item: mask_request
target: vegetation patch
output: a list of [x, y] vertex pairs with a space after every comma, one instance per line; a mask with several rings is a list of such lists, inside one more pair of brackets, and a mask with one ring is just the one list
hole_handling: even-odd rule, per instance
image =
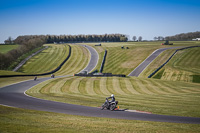
[[109, 118], [104, 118], [90, 117], [71, 115], [64, 114], [58, 113], [54, 113], [42, 111], [38, 111], [30, 110], [0, 106], [0, 132], [4, 133], [5, 132], [16, 132], [20, 133], [29, 132], [44, 132], [53, 133], [57, 132], [61, 133], [72, 132], [80, 132], [84, 133], [93, 132], [97, 133], [104, 132], [123, 132], [130, 133], [134, 132], [138, 133], [143, 132], [160, 132], [165, 133], [174, 132], [187, 133], [189, 132], [198, 133], [200, 129], [199, 124], [183, 124], [173, 123], [157, 122], [153, 122], [133, 120], [125, 120]]
[[162, 75], [163, 75], [164, 69], [160, 70], [155, 76], [152, 77], [156, 79], [161, 79]]
[[18, 45], [10, 45], [2, 44], [4, 45], [0, 45], [0, 53], [6, 53], [11, 50], [13, 49], [17, 49], [16, 48], [20, 46]]
[[[119, 102], [120, 108], [145, 111], [152, 112], [158, 114], [186, 116], [200, 117], [200, 104], [199, 102], [200, 98], [199, 96], [200, 92], [199, 88], [200, 88], [199, 84], [179, 82], [166, 81], [154, 79], [139, 78], [133, 77], [129, 78], [115, 77], [103, 77], [99, 78], [81, 77], [66, 77], [68, 78], [53, 79], [49, 81], [45, 81], [45, 84], [40, 84], [28, 90], [27, 93], [32, 96], [41, 98], [49, 100], [54, 100], [60, 102], [64, 102], [81, 105], [97, 107], [101, 106], [104, 101], [106, 97], [110, 96], [111, 94], [115, 94], [116, 98]], [[102, 80], [104, 84], [102, 87]]]
[[192, 75], [193, 77], [193, 82], [196, 83], [200, 83], [200, 75]]

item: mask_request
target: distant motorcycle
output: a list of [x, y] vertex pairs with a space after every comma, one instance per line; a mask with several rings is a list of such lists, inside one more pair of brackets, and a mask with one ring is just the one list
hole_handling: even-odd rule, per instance
[[106, 97], [106, 100], [104, 104], [102, 105], [101, 110], [103, 110], [105, 108], [112, 111], [115, 110], [116, 107], [118, 103], [118, 101], [113, 102], [109, 102], [109, 101]]

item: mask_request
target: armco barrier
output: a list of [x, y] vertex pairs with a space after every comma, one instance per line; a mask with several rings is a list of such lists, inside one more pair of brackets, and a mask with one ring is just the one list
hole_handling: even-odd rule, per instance
[[107, 50], [105, 50], [105, 52], [102, 62], [100, 69], [100, 73], [102, 73], [104, 67], [105, 61], [107, 54]]
[[171, 55], [167, 61], [158, 68], [152, 73], [147, 77], [150, 78], [154, 75], [164, 66], [168, 63], [171, 59], [178, 51], [190, 48], [199, 47], [200, 47], [200, 46], [189, 46], [191, 47], [186, 47], [178, 49]]
[[30, 74], [16, 75], [0, 75], [0, 78], [9, 77], [14, 77], [27, 76], [40, 76], [52, 74], [58, 71], [59, 69], [60, 71], [60, 69], [69, 58], [70, 58], [71, 54], [71, 46], [69, 45], [68, 44], [69, 48], [69, 53], [66, 59], [55, 69], [49, 72], [38, 74]]

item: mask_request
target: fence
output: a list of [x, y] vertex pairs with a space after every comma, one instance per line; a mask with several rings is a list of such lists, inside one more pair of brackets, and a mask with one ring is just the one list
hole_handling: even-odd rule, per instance
[[101, 65], [100, 69], [100, 73], [102, 73], [104, 66], [107, 54], [107, 50], [105, 50], [105, 52]]

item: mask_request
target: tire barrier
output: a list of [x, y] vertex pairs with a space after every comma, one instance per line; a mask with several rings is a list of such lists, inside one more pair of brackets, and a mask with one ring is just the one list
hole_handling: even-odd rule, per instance
[[100, 73], [102, 73], [104, 67], [105, 61], [107, 54], [107, 50], [105, 50], [105, 52], [102, 62], [100, 69]]
[[10, 77], [14, 77], [27, 76], [42, 76], [52, 74], [58, 71], [59, 69], [60, 71], [60, 69], [69, 58], [70, 58], [71, 54], [71, 46], [69, 45], [68, 44], [69, 48], [69, 53], [65, 60], [55, 69], [49, 72], [38, 74], [29, 74], [15, 75], [0, 75], [0, 78]]
[[168, 63], [171, 59], [178, 51], [187, 49], [196, 47], [200, 47], [200, 46], [189, 46], [191, 47], [186, 47], [178, 49], [171, 55], [167, 61], [158, 68], [152, 73], [147, 77], [150, 78], [154, 75], [163, 67]]

